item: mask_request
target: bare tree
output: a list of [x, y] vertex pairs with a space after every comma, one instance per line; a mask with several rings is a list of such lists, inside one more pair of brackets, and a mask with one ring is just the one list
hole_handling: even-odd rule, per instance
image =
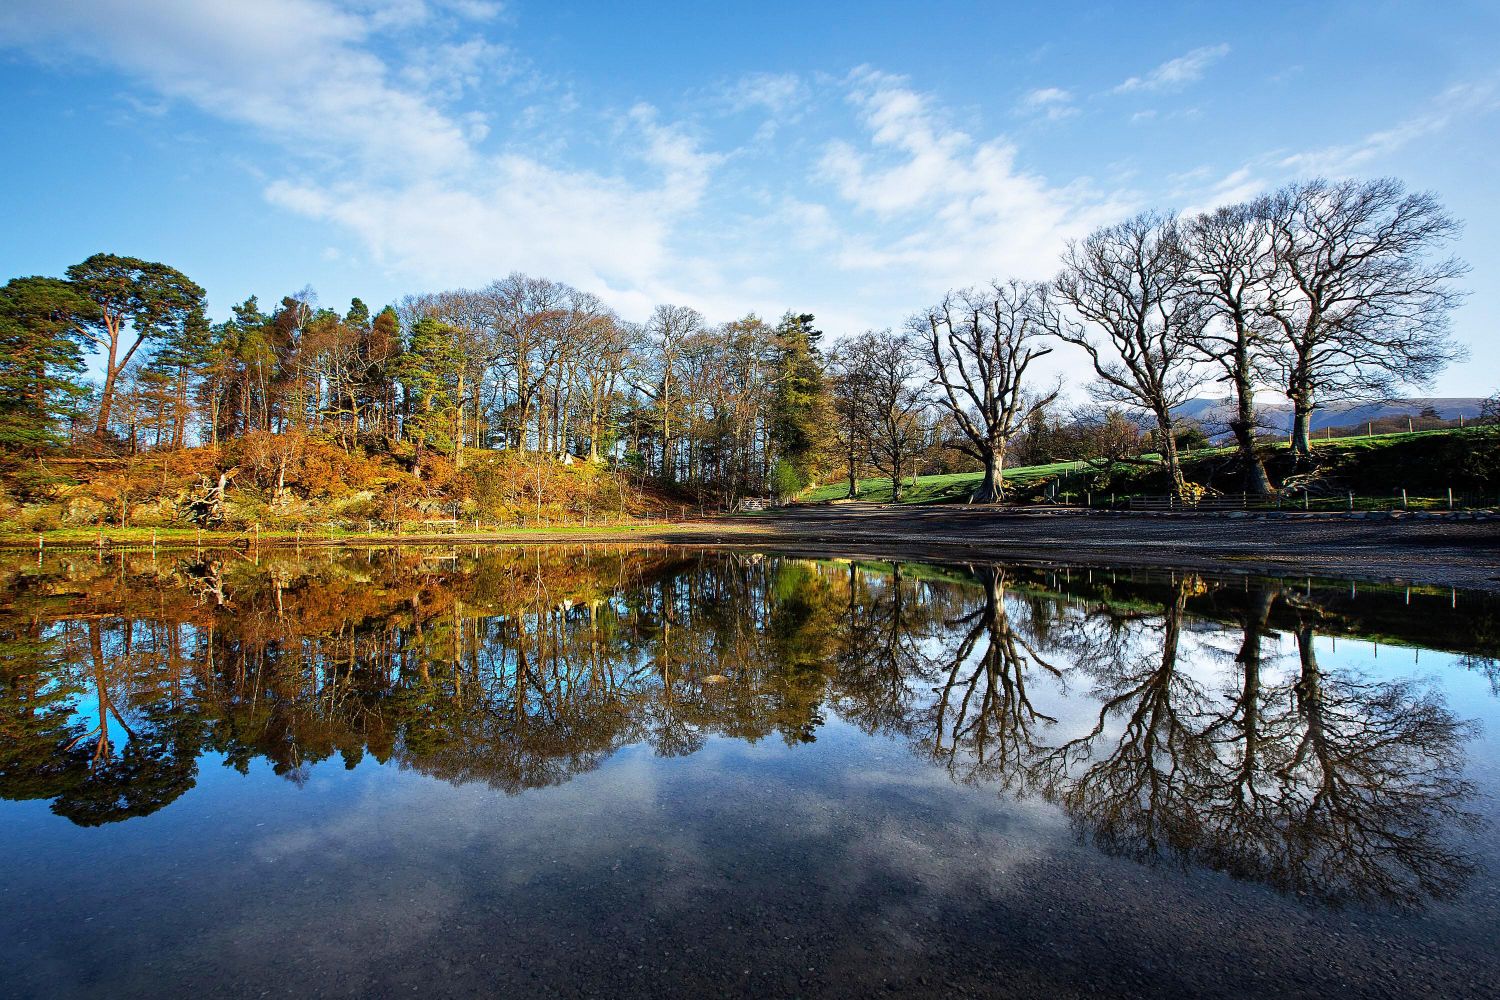
[[[500, 372], [510, 383], [513, 401], [514, 448], [526, 450], [528, 426], [534, 419], [539, 421], [545, 386], [566, 343], [559, 333], [566, 325], [573, 290], [564, 284], [546, 279], [536, 279], [514, 272], [503, 280], [494, 282], [483, 291], [494, 332]], [[539, 450], [545, 448], [542, 426], [538, 422], [536, 443]]]
[[970, 497], [970, 503], [991, 503], [1003, 499], [1003, 467], [1009, 442], [1033, 414], [1056, 399], [1061, 389], [1060, 381], [1043, 391], [1025, 391], [1027, 371], [1033, 362], [1053, 351], [1041, 343], [1047, 332], [1040, 323], [1046, 291], [1043, 286], [1015, 280], [950, 294], [938, 305], [911, 320], [912, 332], [925, 342], [933, 383], [943, 390], [938, 397], [965, 438], [953, 445], [983, 463], [984, 479]]
[[704, 328], [705, 322], [701, 313], [688, 307], [665, 304], [657, 307], [642, 330], [643, 342], [639, 344], [638, 370], [643, 377], [634, 387], [653, 402], [661, 434], [660, 474], [663, 480], [670, 482], [675, 478], [674, 442], [681, 429], [679, 419], [684, 403], [682, 390], [684, 349], [687, 341]]
[[835, 435], [846, 465], [847, 498], [858, 499], [859, 472], [866, 463], [870, 454], [870, 437], [862, 398], [860, 356], [844, 344], [840, 344], [830, 353], [830, 367]]
[[924, 418], [930, 402], [923, 389], [923, 365], [915, 345], [904, 336], [886, 330], [865, 332], [839, 345], [838, 368], [844, 377], [844, 391], [852, 400], [866, 429], [865, 434], [873, 464], [891, 478], [893, 502], [900, 502], [903, 477], [907, 474], [926, 441]]
[[1099, 400], [1145, 410], [1155, 420], [1159, 449], [1177, 496], [1186, 490], [1177, 455], [1173, 410], [1192, 396], [1205, 378], [1194, 345], [1200, 335], [1207, 311], [1203, 296], [1187, 278], [1177, 220], [1148, 212], [1116, 225], [1097, 230], [1081, 242], [1071, 242], [1047, 297], [1041, 325], [1050, 333], [1087, 351], [1098, 378], [1092, 389]]
[[606, 437], [610, 407], [619, 387], [626, 363], [629, 344], [627, 327], [612, 313], [606, 311], [597, 316], [589, 325], [580, 366], [584, 401], [582, 414], [589, 440], [588, 456], [591, 461], [601, 461], [600, 445]]
[[1378, 398], [1400, 385], [1424, 385], [1462, 353], [1448, 338], [1448, 318], [1461, 296], [1452, 283], [1467, 272], [1466, 264], [1454, 257], [1433, 258], [1461, 229], [1430, 193], [1408, 193], [1399, 181], [1387, 178], [1370, 181], [1320, 179], [1289, 185], [1260, 204], [1271, 230], [1277, 270], [1263, 314], [1276, 328], [1273, 356], [1281, 383], [1294, 408], [1293, 447], [1301, 461], [1310, 460], [1310, 420], [1318, 402], [1330, 398]]
[[1188, 275], [1205, 297], [1210, 314], [1217, 322], [1204, 325], [1196, 342], [1200, 352], [1224, 369], [1224, 378], [1232, 387], [1236, 410], [1227, 423], [1238, 446], [1246, 493], [1268, 495], [1272, 485], [1254, 443], [1258, 422], [1255, 393], [1265, 350], [1266, 323], [1261, 314], [1275, 273], [1275, 255], [1269, 220], [1254, 204], [1234, 204], [1200, 215], [1184, 227], [1183, 240], [1189, 259]]

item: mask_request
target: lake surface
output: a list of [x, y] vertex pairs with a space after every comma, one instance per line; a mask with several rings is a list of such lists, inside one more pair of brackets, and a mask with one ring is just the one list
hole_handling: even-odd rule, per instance
[[1446, 590], [1087, 568], [901, 564], [652, 547], [531, 547], [54, 555], [0, 561], [0, 996], [512, 996], [1494, 996], [1500, 993], [1500, 743], [1500, 599]]

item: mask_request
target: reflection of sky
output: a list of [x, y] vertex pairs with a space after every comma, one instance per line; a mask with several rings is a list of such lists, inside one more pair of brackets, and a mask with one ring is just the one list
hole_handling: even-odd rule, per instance
[[[126, 986], [169, 983], [255, 994], [271, 980], [298, 993], [320, 988], [342, 995], [568, 982], [600, 992], [670, 993], [673, 983], [711, 993], [835, 992], [874, 970], [904, 970], [906, 993], [957, 983], [978, 991], [993, 978], [1044, 985], [1053, 996], [1138, 982], [1204, 994], [1253, 961], [1270, 994], [1287, 995], [1333, 986], [1327, 969], [1305, 965], [1307, 951], [1339, 948], [1346, 966], [1365, 962], [1382, 984], [1484, 982], [1497, 968], [1471, 953], [1495, 908], [1445, 912], [1412, 921], [1308, 912], [1273, 893], [1208, 873], [1149, 867], [1107, 858], [1077, 844], [1053, 809], [961, 786], [915, 759], [899, 741], [870, 738], [833, 716], [812, 745], [713, 739], [689, 758], [658, 758], [636, 745], [565, 784], [508, 796], [477, 783], [455, 786], [411, 771], [365, 762], [353, 770], [320, 766], [300, 788], [258, 761], [244, 778], [206, 757], [196, 793], [152, 816], [89, 831], [58, 822], [40, 809], [8, 810], [6, 901], [47, 899], [49, 904], [0, 907], [0, 934], [18, 945], [19, 971], [61, 996], [85, 992], [92, 976]], [[794, 967], [802, 977], [789, 990], [780, 976]]]
[[[695, 995], [871, 992], [893, 975], [907, 994], [959, 985], [979, 994], [1006, 982], [1061, 996], [1142, 987], [1165, 995], [1214, 993], [1252, 967], [1268, 995], [1431, 991], [1456, 996], [1500, 983], [1491, 937], [1500, 917], [1494, 873], [1486, 874], [1464, 899], [1421, 916], [1323, 912], [1209, 871], [1147, 866], [1107, 857], [1080, 843], [1054, 806], [955, 783], [900, 739], [866, 735], [829, 708], [812, 744], [710, 738], [695, 754], [664, 759], [637, 744], [566, 782], [509, 796], [478, 781], [457, 785], [368, 758], [349, 771], [335, 758], [309, 768], [304, 783], [291, 783], [258, 758], [243, 777], [206, 753], [195, 789], [165, 810], [90, 830], [51, 816], [44, 801], [0, 803], [0, 940], [13, 942], [17, 960], [0, 978], [17, 977], [26, 991], [65, 995], [112, 987], [259, 993], [269, 980], [303, 994], [317, 987], [351, 995], [435, 987], [484, 993], [500, 983], [522, 991], [568, 981], [584, 991], [663, 994], [663, 984]], [[1481, 719], [1486, 734], [1470, 744], [1471, 775], [1495, 789], [1497, 703], [1485, 679], [1449, 655], [1319, 637], [1316, 652], [1323, 671], [1356, 670], [1378, 679], [1429, 677], [1461, 717]], [[1088, 730], [1098, 715], [1088, 676], [1074, 671], [1064, 683], [1037, 669], [1026, 678], [1036, 709], [1060, 720], [1043, 737], [1052, 745]], [[1240, 632], [1198, 620], [1183, 629], [1178, 671], [1228, 698]], [[1284, 681], [1298, 670], [1296, 640], [1285, 632], [1263, 640], [1266, 676]], [[1161, 654], [1156, 630], [1133, 636], [1127, 654], [1148, 662]], [[1486, 862], [1500, 857], [1493, 826], [1479, 835]], [[86, 722], [98, 717], [91, 688], [78, 703]]]

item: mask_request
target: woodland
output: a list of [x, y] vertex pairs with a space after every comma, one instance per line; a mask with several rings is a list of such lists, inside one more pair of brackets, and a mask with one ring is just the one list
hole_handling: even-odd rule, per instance
[[[887, 329], [826, 335], [807, 311], [713, 322], [691, 307], [664, 303], [638, 322], [621, 317], [597, 295], [551, 279], [512, 274], [484, 286], [409, 295], [376, 309], [359, 299], [332, 309], [309, 288], [267, 303], [251, 296], [211, 323], [204, 289], [172, 265], [100, 252], [58, 276], [13, 277], [0, 292], [0, 526], [17, 533], [83, 526], [245, 528], [314, 524], [380, 527], [416, 520], [506, 524], [623, 521], [675, 509], [730, 510], [746, 498], [793, 498], [810, 486], [884, 475], [899, 502], [904, 481], [919, 473], [983, 471], [970, 503], [1006, 500], [1006, 466], [1086, 459], [1158, 469], [1166, 493], [1191, 498], [1212, 487], [1187, 478], [1180, 455], [1217, 437], [1232, 443], [1234, 488], [1266, 496], [1282, 486], [1267, 469], [1266, 444], [1286, 432], [1263, 424], [1256, 398], [1269, 392], [1292, 403], [1291, 464], [1278, 478], [1316, 468], [1310, 421], [1317, 407], [1425, 386], [1465, 353], [1448, 334], [1466, 265], [1447, 252], [1461, 225], [1431, 196], [1382, 179], [1300, 182], [1256, 199], [1187, 218], [1148, 211], [1070, 243], [1049, 281], [1003, 278], [951, 293]], [[1178, 415], [1183, 403], [1211, 392], [1228, 397], [1233, 414], [1222, 428], [1205, 428]], [[1093, 377], [1074, 387], [1041, 372], [1068, 351]]]

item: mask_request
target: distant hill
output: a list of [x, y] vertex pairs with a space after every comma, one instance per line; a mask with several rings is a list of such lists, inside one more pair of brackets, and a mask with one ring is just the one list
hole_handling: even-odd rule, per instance
[[[1416, 417], [1429, 408], [1444, 420], [1471, 419], [1479, 416], [1483, 399], [1476, 397], [1415, 397], [1374, 402], [1332, 404], [1315, 409], [1312, 416], [1312, 431], [1333, 427], [1347, 427], [1389, 418]], [[1211, 436], [1227, 433], [1227, 422], [1234, 409], [1233, 399], [1226, 398], [1194, 398], [1176, 409], [1176, 415], [1198, 421]], [[1268, 400], [1259, 404], [1261, 428], [1267, 431], [1290, 431], [1293, 408], [1288, 403]]]

